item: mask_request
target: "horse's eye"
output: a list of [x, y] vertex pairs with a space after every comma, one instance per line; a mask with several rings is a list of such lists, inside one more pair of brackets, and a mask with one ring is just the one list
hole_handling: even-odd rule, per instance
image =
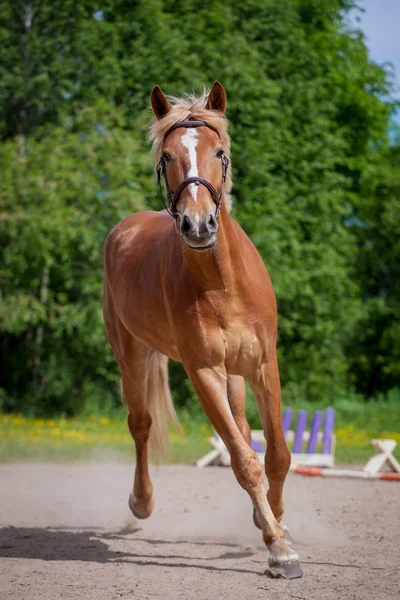
[[165, 161], [168, 162], [172, 160], [172, 158], [170, 154], [166, 152], [165, 153], [164, 151], [162, 155]]
[[224, 150], [223, 149], [219, 149], [216, 154], [216, 156], [219, 160], [220, 159], [222, 158], [224, 154]]

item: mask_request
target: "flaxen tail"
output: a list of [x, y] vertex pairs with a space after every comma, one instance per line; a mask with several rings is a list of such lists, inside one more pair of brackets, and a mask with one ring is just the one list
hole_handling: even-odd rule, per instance
[[169, 386], [168, 373], [168, 358], [157, 352], [151, 351], [148, 361], [146, 403], [147, 407], [152, 419], [152, 423], [150, 431], [150, 444], [153, 458], [158, 462], [169, 450], [169, 421], [171, 421], [177, 430], [182, 433], [176, 414], [173, 403]]

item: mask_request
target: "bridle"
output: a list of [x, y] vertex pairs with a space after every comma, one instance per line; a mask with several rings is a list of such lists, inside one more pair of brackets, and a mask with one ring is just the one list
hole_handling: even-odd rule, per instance
[[[215, 217], [217, 220], [221, 209], [223, 189], [225, 184], [227, 171], [229, 164], [229, 160], [223, 152], [221, 157], [222, 169], [222, 183], [219, 191], [207, 180], [198, 176], [194, 177], [190, 177], [182, 181], [174, 192], [170, 190], [166, 172], [166, 158], [162, 155], [156, 167], [157, 175], [157, 179], [163, 204], [169, 214], [176, 220], [181, 216], [177, 211], [176, 206], [180, 195], [185, 188], [191, 184], [202, 185], [206, 187], [216, 205], [216, 212]], [[179, 128], [195, 128], [205, 126], [214, 131], [221, 137], [219, 133], [214, 127], [203, 121], [191, 120], [176, 123], [168, 130], [164, 136], [163, 141], [167, 138], [170, 133]], [[166, 205], [162, 190], [161, 177], [163, 177], [165, 185], [168, 202], [168, 206]]]

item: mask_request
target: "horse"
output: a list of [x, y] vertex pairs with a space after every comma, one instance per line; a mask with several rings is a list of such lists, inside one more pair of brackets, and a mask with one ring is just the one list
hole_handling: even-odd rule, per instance
[[[208, 94], [180, 98], [167, 97], [158, 85], [152, 89], [151, 102], [154, 118], [150, 131], [160, 187], [163, 180], [169, 204], [162, 211], [143, 211], [127, 216], [112, 229], [106, 240], [104, 254], [104, 293], [103, 310], [106, 333], [121, 374], [122, 390], [128, 409], [128, 424], [136, 449], [136, 464], [133, 489], [128, 502], [135, 517], [142, 519], [149, 517], [154, 508], [154, 494], [148, 468], [148, 439], [160, 452], [168, 435], [168, 421], [177, 422], [168, 382], [168, 359], [180, 361], [189, 377], [202, 408], [229, 451], [233, 470], [238, 482], [248, 493], [252, 501], [254, 522], [261, 530], [268, 552], [268, 567], [273, 576], [291, 578], [303, 576], [298, 555], [290, 545], [288, 532], [283, 523], [283, 487], [291, 460], [282, 429], [280, 398], [280, 383], [276, 351], [277, 331], [277, 308], [273, 287], [263, 260], [247, 235], [230, 215], [231, 197], [230, 139], [227, 131], [226, 92], [218, 81]], [[244, 413], [245, 379], [254, 393], [267, 443], [265, 469], [270, 489], [266, 492], [261, 464], [251, 446], [251, 432]]]

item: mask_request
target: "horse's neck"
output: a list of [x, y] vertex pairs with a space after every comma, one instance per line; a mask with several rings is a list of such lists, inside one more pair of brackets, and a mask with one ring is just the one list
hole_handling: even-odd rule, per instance
[[238, 280], [243, 269], [243, 263], [239, 247], [238, 239], [233, 227], [232, 221], [228, 214], [224, 204], [218, 221], [217, 242], [212, 251], [198, 252], [191, 250], [185, 250], [184, 255], [185, 267], [193, 285], [199, 293], [212, 290], [223, 289], [227, 292], [231, 292], [236, 288]]

